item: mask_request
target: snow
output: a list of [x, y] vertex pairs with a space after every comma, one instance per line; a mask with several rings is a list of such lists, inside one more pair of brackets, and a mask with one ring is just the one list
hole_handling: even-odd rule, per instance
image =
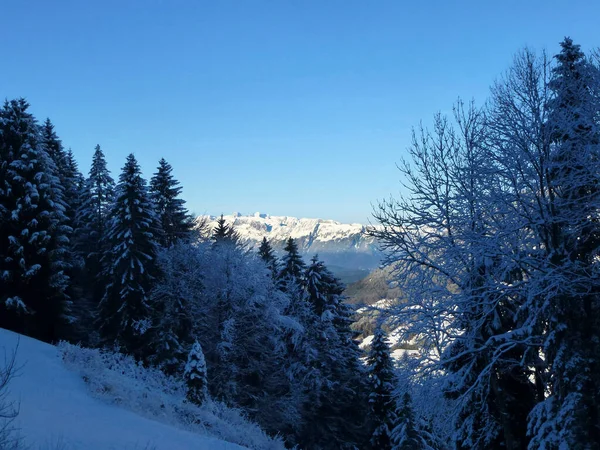
[[368, 335], [370, 336], [366, 336], [359, 345], [360, 348], [363, 349], [367, 349], [371, 344], [374, 338], [374, 335]]
[[28, 448], [53, 448], [51, 443], [60, 443], [59, 448], [66, 450], [145, 450], [185, 450], [189, 449], [204, 450], [230, 450], [244, 448], [209, 436], [203, 436], [142, 417], [132, 412], [104, 402], [89, 395], [84, 381], [74, 372], [69, 371], [64, 365], [56, 347], [0, 329], [0, 345], [8, 355], [18, 344], [17, 359], [18, 375], [12, 380], [9, 389], [8, 399], [20, 403], [20, 413], [15, 423]]
[[[301, 250], [308, 251], [310, 246], [316, 243], [329, 243], [333, 242], [344, 243], [349, 246], [366, 250], [375, 245], [374, 239], [364, 236], [365, 226], [357, 223], [345, 224], [332, 220], [305, 218], [298, 218], [287, 216], [271, 216], [267, 214], [257, 212], [252, 215], [245, 216], [240, 213], [222, 216], [228, 224], [233, 223], [242, 240], [249, 243], [259, 243], [264, 236], [275, 243], [282, 243], [290, 237], [303, 242]], [[215, 226], [219, 216], [200, 216], [198, 220], [207, 219], [210, 228]]]

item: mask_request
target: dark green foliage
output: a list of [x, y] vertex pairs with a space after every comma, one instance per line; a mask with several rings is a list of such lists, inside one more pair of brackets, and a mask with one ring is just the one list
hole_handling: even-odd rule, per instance
[[290, 280], [301, 284], [306, 266], [299, 253], [298, 247], [294, 239], [289, 237], [284, 248], [285, 253], [281, 260], [282, 266], [279, 274], [279, 278], [284, 284]]
[[270, 271], [271, 275], [274, 280], [277, 279], [279, 272], [279, 263], [277, 258], [268, 240], [264, 237], [258, 250], [258, 254], [262, 260], [263, 260]]
[[212, 239], [215, 245], [227, 245], [240, 246], [239, 238], [240, 239], [238, 234], [235, 230], [233, 224], [229, 225], [226, 222], [222, 214], [221, 215], [212, 233]]
[[102, 255], [108, 248], [108, 240], [107, 236], [109, 223], [108, 215], [114, 198], [114, 182], [107, 168], [104, 155], [99, 145], [97, 145], [93, 157], [92, 165], [87, 179], [83, 184], [80, 194], [80, 206], [77, 214], [79, 222], [76, 234], [76, 243], [75, 247], [79, 256], [84, 261], [83, 278], [82, 282], [92, 304], [96, 307], [104, 293], [105, 281], [102, 277], [104, 272], [101, 262]]
[[161, 228], [161, 233], [158, 239], [159, 244], [165, 247], [173, 245], [176, 241], [189, 239], [192, 235], [194, 224], [193, 219], [185, 207], [185, 201], [179, 197], [181, 193], [182, 189], [179, 182], [173, 178], [171, 165], [163, 158], [159, 163], [158, 169], [150, 181], [150, 193]]
[[83, 268], [84, 263], [82, 258], [78, 256], [76, 249], [77, 236], [79, 227], [82, 223], [78, 214], [81, 204], [81, 191], [83, 183], [83, 177], [78, 169], [77, 164], [71, 151], [65, 151], [51, 121], [47, 119], [41, 127], [41, 139], [53, 162], [56, 169], [58, 179], [63, 192], [66, 220], [65, 224], [69, 227], [68, 232], [69, 244], [65, 256], [65, 260], [68, 266], [64, 271], [71, 281], [66, 291], [67, 296], [71, 299], [71, 311], [73, 318], [73, 325], [70, 329], [69, 338], [84, 342], [89, 330], [83, 330], [89, 322], [88, 318], [91, 307], [84, 294], [85, 287], [82, 283], [84, 276]]
[[344, 287], [315, 255], [306, 271], [304, 277], [306, 302], [310, 303], [312, 316], [309, 325], [314, 341], [311, 343], [316, 353], [312, 366], [317, 383], [310, 389], [305, 414], [305, 425], [300, 442], [307, 448], [338, 448], [340, 441], [350, 447], [354, 445], [362, 448], [368, 439], [368, 431], [366, 415], [368, 410], [367, 397], [366, 373], [359, 359], [361, 355], [358, 347], [352, 339], [352, 333], [349, 328], [351, 320], [348, 307], [344, 303], [343, 291]]
[[69, 228], [65, 211], [63, 189], [57, 176], [57, 168], [42, 141], [39, 128], [33, 116], [28, 111], [29, 104], [23, 99], [6, 102], [0, 112], [0, 321], [0, 326], [47, 341], [54, 341], [64, 336], [65, 326], [69, 321], [69, 302], [67, 297], [68, 277], [65, 272], [69, 267], [68, 262]]
[[106, 269], [107, 288], [100, 304], [98, 322], [101, 339], [105, 345], [115, 345], [137, 358], [147, 357], [148, 332], [152, 317], [148, 295], [158, 271], [155, 260], [157, 249], [155, 237], [158, 224], [153, 210], [153, 206], [148, 194], [145, 181], [141, 175], [140, 168], [134, 156], [130, 154], [123, 168], [116, 191], [116, 198], [110, 213], [110, 225], [107, 235], [110, 246], [103, 259]]
[[375, 425], [375, 430], [372, 435], [371, 440], [371, 445], [373, 449], [381, 449], [383, 450], [392, 448], [392, 441], [391, 436], [397, 420], [396, 409], [396, 404], [394, 395], [395, 383], [395, 376], [389, 348], [386, 342], [386, 337], [380, 326], [376, 329], [367, 360], [371, 390], [369, 397], [370, 416]]

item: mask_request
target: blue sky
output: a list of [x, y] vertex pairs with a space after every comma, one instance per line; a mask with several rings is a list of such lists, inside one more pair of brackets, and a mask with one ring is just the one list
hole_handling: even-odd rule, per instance
[[525, 45], [555, 54], [564, 35], [569, 35], [587, 51], [600, 45], [600, 1], [468, 1], [260, 0], [19, 1], [3, 1], [0, 7], [0, 98], [27, 97], [37, 118], [51, 117], [66, 147], [71, 147], [86, 175], [96, 143], [104, 149], [115, 179], [128, 153], [134, 152], [148, 178], [162, 156], [172, 164], [191, 211], [201, 214], [265, 212], [274, 215], [330, 218], [342, 221], [367, 222], [376, 201], [400, 191], [396, 166], [409, 144], [411, 127], [428, 121], [436, 111], [448, 111], [457, 97], [484, 101], [490, 84], [510, 65], [514, 53]]

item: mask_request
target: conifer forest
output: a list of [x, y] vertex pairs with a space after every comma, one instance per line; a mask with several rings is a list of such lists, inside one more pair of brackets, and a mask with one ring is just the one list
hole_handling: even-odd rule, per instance
[[[0, 108], [0, 328], [74, 352], [90, 352], [107, 361], [130, 361], [129, 366], [183, 388], [177, 414], [193, 425], [202, 422], [195, 413], [221, 404], [261, 430], [272, 445], [248, 448], [404, 450], [504, 449], [509, 450], [591, 450], [600, 448], [600, 52], [584, 53], [578, 44], [566, 36], [554, 56], [527, 48], [517, 52], [511, 65], [493, 81], [487, 100], [457, 101], [424, 125], [414, 124], [410, 146], [398, 166], [404, 190], [384, 200], [373, 199], [373, 220], [364, 233], [380, 248], [387, 281], [401, 294], [372, 304], [350, 304], [341, 278], [317, 254], [305, 256], [298, 241], [290, 236], [280, 248], [266, 238], [252, 246], [223, 215], [214, 224], [189, 212], [183, 187], [165, 153], [152, 174], [144, 174], [134, 152], [123, 158], [120, 173], [111, 173], [102, 142], [95, 147], [91, 167], [82, 167], [76, 151], [63, 147], [64, 137], [51, 119], [34, 116], [27, 97], [6, 100]], [[393, 352], [395, 342], [411, 343], [410, 351]], [[0, 448], [22, 448], [3, 444], [10, 430], [0, 429]]]

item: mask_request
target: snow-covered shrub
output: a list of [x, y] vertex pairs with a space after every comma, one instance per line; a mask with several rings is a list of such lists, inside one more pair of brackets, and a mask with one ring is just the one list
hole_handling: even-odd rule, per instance
[[194, 404], [201, 405], [206, 401], [208, 392], [207, 388], [206, 371], [206, 365], [201, 346], [198, 341], [196, 341], [189, 353], [187, 363], [184, 372], [184, 377], [187, 387], [187, 399]]
[[66, 367], [80, 374], [95, 397], [120, 406], [143, 416], [174, 426], [254, 449], [274, 450], [285, 448], [281, 440], [270, 438], [260, 427], [246, 419], [239, 410], [228, 407], [221, 403], [208, 400], [200, 407], [191, 403], [186, 400], [187, 389], [184, 381], [167, 375], [157, 369], [145, 367], [129, 356], [104, 350], [83, 348], [79, 346], [61, 342], [58, 347]]

